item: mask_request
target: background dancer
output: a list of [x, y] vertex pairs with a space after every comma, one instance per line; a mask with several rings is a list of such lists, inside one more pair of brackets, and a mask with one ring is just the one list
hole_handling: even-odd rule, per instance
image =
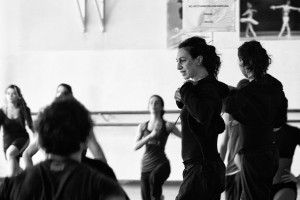
[[146, 122], [139, 125], [138, 128], [135, 146], [134, 149], [137, 150], [144, 146], [145, 146], [145, 152], [143, 156], [142, 162], [141, 175], [141, 192], [143, 200], [160, 200], [165, 198], [162, 194], [162, 188], [163, 184], [169, 176], [171, 170], [170, 167], [170, 163], [165, 153], [165, 146], [170, 133], [172, 133], [177, 136], [181, 138], [181, 132], [177, 128], [175, 124], [168, 122], [163, 119], [164, 112], [164, 103], [163, 98], [157, 95], [154, 95], [149, 98], [148, 108], [150, 112], [150, 119]]
[[[238, 155], [238, 153], [241, 147], [240, 142], [241, 126], [238, 121], [234, 120], [232, 116], [227, 113], [224, 113], [223, 116], [226, 126], [225, 127], [225, 132], [221, 142], [220, 149], [220, 155], [222, 160], [224, 161], [227, 154], [226, 178], [225, 176], [225, 196], [226, 200], [239, 200], [241, 196], [242, 191], [242, 187], [240, 177], [240, 165]], [[249, 83], [248, 79], [242, 79], [237, 85], [237, 89], [241, 89]]]
[[28, 108], [23, 96], [19, 87], [15, 85], [9, 85], [5, 91], [5, 104], [0, 110], [0, 126], [2, 126], [3, 134], [3, 144], [5, 157], [8, 162], [9, 168], [8, 176], [12, 176], [17, 174], [21, 169], [19, 165], [19, 159], [25, 149], [29, 143], [29, 135], [32, 131], [32, 121], [30, 109]]

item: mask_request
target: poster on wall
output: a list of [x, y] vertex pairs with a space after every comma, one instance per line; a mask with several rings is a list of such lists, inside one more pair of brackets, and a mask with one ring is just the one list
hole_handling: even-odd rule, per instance
[[207, 42], [212, 41], [212, 33], [216, 31], [235, 31], [234, 6], [234, 0], [168, 0], [167, 5], [167, 48], [172, 49], [176, 48], [180, 42], [186, 38], [196, 35], [205, 38]]
[[168, 0], [167, 3], [167, 48], [172, 49], [177, 47], [181, 40], [182, 36], [182, 0]]
[[300, 0], [253, 0], [243, 1], [240, 2], [240, 35], [241, 39], [255, 38], [260, 39], [280, 40], [287, 39], [300, 39]]
[[187, 32], [224, 32], [235, 31], [235, 11], [234, 0], [183, 0], [183, 29]]

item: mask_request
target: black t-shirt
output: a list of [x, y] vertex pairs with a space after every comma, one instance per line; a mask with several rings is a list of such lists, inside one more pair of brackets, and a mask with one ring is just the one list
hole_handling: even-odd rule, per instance
[[85, 165], [73, 160], [58, 161], [46, 160], [28, 170], [26, 170], [19, 175], [11, 178], [6, 178], [0, 188], [0, 199], [3, 200], [35, 200], [47, 199], [51, 200], [55, 199], [70, 200], [103, 199], [107, 199], [109, 197], [120, 197], [125, 199], [125, 194], [122, 188], [118, 184], [118, 183], [108, 178], [93, 170]]
[[85, 164], [95, 170], [103, 174], [116, 181], [117, 181], [116, 175], [115, 174], [112, 168], [106, 163], [100, 160], [94, 159], [89, 158], [85, 156], [83, 156], [82, 159], [82, 163]]
[[280, 127], [286, 123], [287, 117], [287, 100], [285, 96], [281, 82], [270, 75], [266, 74], [262, 79], [251, 81], [249, 84], [233, 93], [225, 99], [225, 111], [241, 124], [242, 129], [240, 137], [241, 145], [241, 149], [255, 149], [267, 146], [272, 146], [274, 139], [273, 128]]
[[181, 112], [182, 134], [182, 157], [184, 161], [203, 159], [203, 155], [206, 159], [213, 160], [218, 157], [217, 142], [218, 134], [224, 131], [225, 127], [225, 123], [221, 117], [222, 100], [228, 93], [228, 86], [223, 83], [218, 81], [213, 76], [208, 76], [201, 80], [194, 86], [191, 82], [187, 82], [181, 87], [180, 92], [182, 100], [181, 104], [184, 105]]
[[280, 158], [287, 158], [292, 159], [294, 154], [295, 149], [297, 145], [300, 145], [300, 130], [299, 128], [288, 125], [285, 125], [277, 131], [273, 132], [275, 133], [276, 142], [278, 146], [279, 150]]

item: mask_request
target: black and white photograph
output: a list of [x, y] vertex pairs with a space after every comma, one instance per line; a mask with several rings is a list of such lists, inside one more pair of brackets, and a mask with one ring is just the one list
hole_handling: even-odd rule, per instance
[[0, 200], [42, 200], [46, 199], [73, 200], [230, 200], [300, 200], [300, 25], [300, 0], [74, 0], [0, 0]]

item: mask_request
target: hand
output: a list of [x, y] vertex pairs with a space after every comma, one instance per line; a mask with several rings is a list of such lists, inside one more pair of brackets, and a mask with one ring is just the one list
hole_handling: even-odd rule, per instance
[[175, 93], [174, 97], [176, 101], [181, 102], [182, 100], [181, 99], [180, 88], [178, 88], [175, 92]]
[[275, 10], [275, 6], [271, 6], [270, 9]]
[[285, 169], [286, 173], [287, 172], [289, 173], [282, 176], [281, 175], [281, 179], [284, 183], [289, 182], [293, 182], [298, 183], [299, 179], [298, 181], [297, 177], [294, 176], [289, 170]]

